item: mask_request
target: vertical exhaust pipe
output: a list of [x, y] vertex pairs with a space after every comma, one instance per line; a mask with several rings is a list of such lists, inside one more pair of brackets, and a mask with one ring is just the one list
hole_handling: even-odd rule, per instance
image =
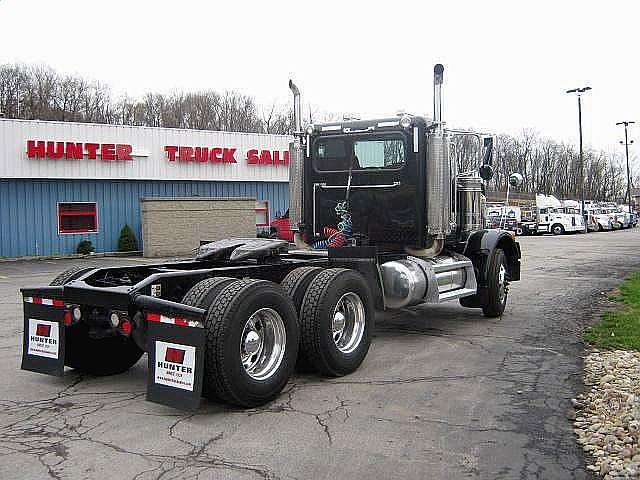
[[301, 123], [301, 109], [300, 92], [298, 88], [290, 78], [289, 83], [289, 87], [292, 92], [294, 96], [294, 112], [293, 110], [294, 118], [294, 135], [298, 136], [302, 134]]
[[442, 90], [443, 78], [444, 66], [441, 64], [436, 64], [434, 67], [434, 81], [433, 85], [434, 91], [433, 95], [434, 109], [433, 117], [435, 122], [439, 124], [442, 122]]
[[443, 250], [446, 236], [452, 232], [451, 220], [452, 216], [451, 181], [451, 174], [448, 147], [448, 138], [444, 129], [442, 106], [442, 89], [444, 68], [442, 64], [435, 64], [434, 69], [433, 96], [433, 105], [434, 109], [433, 116], [435, 127], [427, 136], [426, 175], [426, 213], [427, 233], [432, 242], [428, 249], [404, 249], [411, 255], [422, 257], [433, 257], [439, 255]]
[[289, 87], [293, 94], [294, 106], [293, 104], [294, 141], [289, 144], [290, 159], [289, 172], [289, 221], [291, 230], [294, 232], [294, 242], [298, 248], [308, 249], [309, 245], [305, 243], [300, 232], [303, 222], [304, 156], [302, 142], [302, 125], [300, 91], [293, 81], [289, 79]]

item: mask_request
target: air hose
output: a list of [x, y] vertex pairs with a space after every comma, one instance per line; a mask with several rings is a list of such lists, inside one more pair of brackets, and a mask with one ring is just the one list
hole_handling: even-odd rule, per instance
[[326, 249], [329, 247], [339, 247], [344, 246], [352, 234], [352, 222], [351, 215], [349, 212], [347, 200], [337, 204], [335, 208], [336, 215], [340, 220], [337, 226], [339, 228], [325, 227], [323, 233], [326, 239], [318, 241], [312, 244], [312, 248], [317, 249]]

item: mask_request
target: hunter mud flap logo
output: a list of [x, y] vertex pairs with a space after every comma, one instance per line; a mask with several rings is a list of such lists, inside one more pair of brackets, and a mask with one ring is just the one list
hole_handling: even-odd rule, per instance
[[186, 410], [194, 410], [198, 408], [201, 399], [204, 356], [204, 345], [205, 333], [203, 328], [180, 326], [170, 324], [150, 323], [148, 331], [149, 380], [147, 394], [148, 400]]
[[64, 328], [58, 321], [53, 321], [30, 318], [25, 318], [25, 335], [23, 347], [22, 369], [61, 376], [64, 372]]
[[192, 392], [194, 385], [195, 355], [195, 347], [157, 341], [155, 343], [155, 352], [156, 354], [154, 378], [155, 383], [185, 390]]

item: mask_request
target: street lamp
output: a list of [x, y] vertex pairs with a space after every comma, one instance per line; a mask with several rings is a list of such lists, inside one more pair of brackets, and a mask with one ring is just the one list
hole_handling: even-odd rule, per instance
[[575, 93], [578, 98], [578, 112], [579, 134], [580, 163], [580, 168], [581, 182], [580, 186], [581, 206], [582, 215], [585, 220], [585, 229], [586, 231], [587, 220], [585, 213], [584, 184], [584, 171], [583, 148], [582, 129], [581, 116], [581, 95], [588, 91], [592, 88], [587, 86], [585, 87], [575, 88], [566, 91], [566, 93]]
[[629, 159], [629, 155], [628, 146], [633, 143], [633, 140], [629, 141], [627, 131], [628, 125], [636, 123], [633, 121], [623, 121], [621, 122], [617, 122], [616, 125], [624, 125], [625, 134], [625, 138], [624, 142], [620, 141], [620, 143], [625, 145], [626, 157], [627, 182], [627, 198], [629, 211], [630, 215], [632, 211], [631, 206], [631, 201], [630, 178]]

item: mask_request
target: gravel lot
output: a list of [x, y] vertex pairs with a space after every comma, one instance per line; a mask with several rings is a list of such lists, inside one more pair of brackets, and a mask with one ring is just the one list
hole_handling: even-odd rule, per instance
[[[337, 380], [297, 374], [280, 398], [264, 408], [244, 411], [204, 401], [197, 414], [187, 414], [145, 401], [146, 356], [128, 373], [108, 378], [87, 377], [71, 372], [62, 379], [20, 371], [22, 316], [18, 287], [44, 284], [76, 260], [0, 262], [0, 386], [0, 478], [139, 478], [300, 478], [378, 478], [591, 479], [568, 417], [573, 410], [570, 400], [583, 390], [581, 371], [584, 349], [578, 333], [607, 305], [603, 292], [616, 286], [627, 273], [640, 269], [640, 229], [596, 234], [523, 238], [523, 281], [512, 285], [509, 308], [502, 319], [486, 320], [477, 312], [452, 303], [379, 316], [376, 335], [365, 363], [355, 374]], [[101, 263], [126, 263], [121, 259], [95, 259]]]

